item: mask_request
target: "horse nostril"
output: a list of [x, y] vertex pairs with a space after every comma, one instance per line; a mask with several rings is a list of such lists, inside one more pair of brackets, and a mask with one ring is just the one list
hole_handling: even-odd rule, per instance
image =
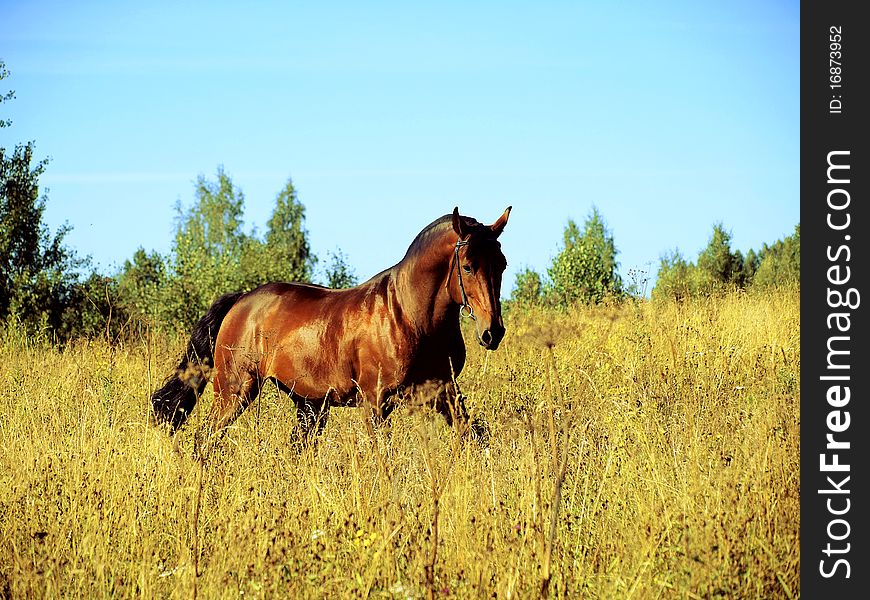
[[481, 335], [481, 340], [485, 346], [489, 347], [492, 343], [493, 339], [491, 332], [487, 328]]

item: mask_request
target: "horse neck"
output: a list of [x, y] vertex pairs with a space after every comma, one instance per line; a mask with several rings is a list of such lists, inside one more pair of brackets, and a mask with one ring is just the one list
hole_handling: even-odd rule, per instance
[[438, 251], [419, 252], [408, 256], [394, 268], [394, 275], [397, 297], [407, 318], [419, 332], [431, 334], [446, 328], [458, 328], [458, 306], [452, 299], [447, 287], [453, 256], [449, 242], [440, 236], [431, 242]]

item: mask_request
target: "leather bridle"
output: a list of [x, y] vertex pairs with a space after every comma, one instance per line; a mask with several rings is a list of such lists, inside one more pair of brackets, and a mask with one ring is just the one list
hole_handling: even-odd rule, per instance
[[[460, 309], [460, 316], [469, 318], [476, 321], [476, 317], [473, 312], [473, 308], [468, 301], [468, 298], [464, 288], [462, 273], [459, 257], [459, 251], [462, 246], [466, 246], [470, 242], [459, 239], [456, 243], [454, 249], [454, 255], [452, 261], [456, 266], [456, 270], [461, 294], [462, 302]], [[448, 274], [447, 286], [449, 289], [450, 277], [453, 270], [452, 264], [449, 275]]]

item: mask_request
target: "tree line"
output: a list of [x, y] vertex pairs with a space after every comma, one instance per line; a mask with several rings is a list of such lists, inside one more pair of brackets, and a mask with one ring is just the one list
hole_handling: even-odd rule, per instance
[[694, 296], [714, 294], [734, 289], [761, 288], [791, 285], [800, 286], [800, 224], [795, 226], [794, 233], [770, 245], [764, 244], [759, 251], [750, 249], [745, 256], [738, 250], [731, 250], [731, 234], [719, 223], [714, 226], [708, 245], [699, 253], [696, 262], [687, 261], [677, 249], [661, 258], [657, 283], [653, 291], [653, 296], [680, 300]]
[[[313, 282], [319, 259], [311, 250], [305, 225], [305, 210], [290, 179], [278, 193], [264, 233], [244, 230], [244, 195], [221, 166], [213, 179], [197, 177], [192, 205], [177, 204], [175, 234], [168, 255], [140, 248], [114, 273], [102, 273], [92, 267], [89, 257], [80, 257], [64, 243], [69, 226], [50, 232], [42, 219], [48, 197], [38, 187], [48, 161], [35, 159], [33, 141], [16, 145], [10, 152], [0, 146], [0, 324], [13, 323], [31, 332], [41, 332], [60, 342], [79, 336], [104, 335], [112, 339], [128, 336], [146, 327], [187, 332], [217, 296], [224, 292], [250, 289], [270, 280]], [[543, 276], [528, 267], [517, 274], [507, 306], [515, 307], [538, 306], [566, 307], [576, 303], [593, 303], [643, 296], [640, 279], [625, 284], [618, 272], [617, 249], [612, 233], [595, 207], [581, 227], [569, 219], [560, 250]], [[652, 298], [682, 299], [740, 288], [799, 284], [800, 248], [799, 224], [793, 235], [745, 255], [730, 248], [731, 236], [720, 223], [715, 225], [708, 245], [692, 263], [676, 250], [662, 257]], [[343, 252], [329, 253], [318, 282], [336, 288], [355, 286], [357, 279]], [[0, 95], [0, 104], [15, 98], [12, 91]], [[0, 81], [9, 74], [0, 60]], [[0, 119], [0, 127], [10, 127], [10, 119]]]
[[[627, 285], [618, 273], [617, 250], [613, 237], [598, 209], [594, 207], [581, 228], [571, 219], [565, 228], [561, 247], [544, 276], [528, 267], [519, 272], [510, 299], [511, 304], [521, 307], [535, 305], [563, 308], [578, 303], [593, 304], [605, 301], [644, 296], [646, 279], [641, 271], [630, 270], [633, 280]], [[800, 286], [800, 224], [796, 226], [793, 234], [770, 245], [765, 244], [757, 251], [750, 249], [745, 256], [731, 247], [731, 233], [720, 223], [716, 223], [706, 246], [694, 262], [686, 260], [678, 249], [666, 253], [660, 260], [655, 285], [651, 292], [651, 299], [681, 301], [694, 297], [714, 295], [735, 290], [757, 289], [775, 286]]]
[[[127, 336], [143, 326], [186, 332], [222, 292], [251, 289], [270, 280], [313, 282], [318, 258], [312, 253], [304, 224], [305, 210], [290, 180], [276, 196], [274, 207], [263, 234], [244, 230], [244, 195], [221, 167], [213, 180], [200, 175], [194, 186], [194, 201], [188, 208], [177, 203], [175, 234], [168, 255], [140, 248], [114, 273], [106, 274], [90, 267], [90, 258], [80, 258], [64, 242], [67, 226], [50, 235], [42, 219], [47, 197], [38, 194], [38, 178], [45, 168], [45, 162], [32, 163], [33, 145], [26, 143], [8, 155], [0, 148], [0, 282], [0, 321], [17, 323], [29, 331], [42, 331], [61, 341], [78, 336], [106, 335], [112, 338]], [[331, 254], [321, 282], [332, 287], [349, 287], [357, 281], [340, 250]]]

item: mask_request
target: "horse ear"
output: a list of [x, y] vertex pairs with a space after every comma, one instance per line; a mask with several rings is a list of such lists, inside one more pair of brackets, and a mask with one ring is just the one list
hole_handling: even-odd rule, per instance
[[452, 216], [452, 222], [454, 231], [456, 232], [460, 239], [460, 240], [464, 238], [468, 232], [460, 216], [458, 211], [458, 207], [455, 207]]
[[500, 235], [504, 229], [508, 221], [509, 215], [513, 207], [509, 205], [502, 215], [490, 226], [496, 237]]

